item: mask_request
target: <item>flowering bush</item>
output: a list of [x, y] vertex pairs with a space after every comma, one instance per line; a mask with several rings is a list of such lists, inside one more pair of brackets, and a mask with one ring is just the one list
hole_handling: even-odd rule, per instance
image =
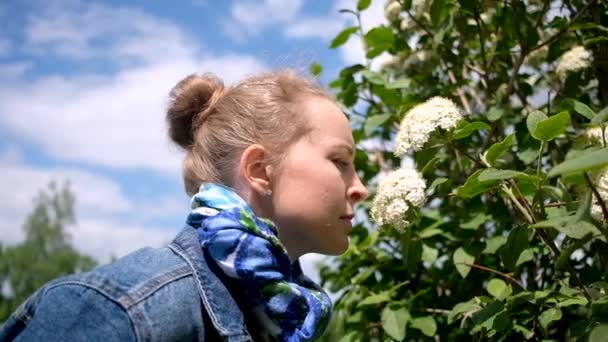
[[[389, 0], [384, 7], [387, 24], [364, 31], [360, 24], [345, 29], [331, 44], [336, 48], [350, 39], [362, 39], [368, 62], [345, 67], [332, 85], [355, 125], [354, 136], [360, 147], [355, 163], [373, 194], [362, 207], [369, 209], [370, 219], [354, 228], [349, 251], [321, 270], [324, 285], [337, 293], [334, 321], [325, 339], [331, 341], [441, 340], [445, 341], [578, 340], [604, 341], [608, 333], [608, 157], [606, 122], [608, 118], [608, 3], [597, 0], [519, 0], [498, 2], [483, 0]], [[356, 9], [342, 10], [358, 20], [371, 1], [359, 0]]]

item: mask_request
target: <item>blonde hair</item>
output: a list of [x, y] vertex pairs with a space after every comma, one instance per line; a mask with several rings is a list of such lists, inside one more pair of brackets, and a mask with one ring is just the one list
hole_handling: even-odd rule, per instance
[[169, 134], [173, 141], [186, 151], [183, 169], [183, 174], [186, 192], [190, 195], [195, 194], [203, 182], [213, 182], [233, 186], [239, 157], [243, 150], [253, 144], [260, 144], [267, 148], [272, 156], [270, 163], [277, 164], [287, 148], [310, 130], [306, 119], [300, 112], [300, 102], [307, 97], [321, 97], [335, 101], [321, 86], [291, 70], [283, 70], [256, 75], [246, 78], [234, 86], [225, 87], [222, 81], [213, 74], [191, 75], [180, 81], [170, 92], [170, 102], [166, 117], [169, 125]]

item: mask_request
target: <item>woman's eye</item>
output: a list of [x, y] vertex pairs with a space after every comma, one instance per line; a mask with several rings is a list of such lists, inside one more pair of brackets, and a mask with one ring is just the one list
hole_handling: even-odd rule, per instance
[[346, 161], [339, 159], [334, 159], [333, 161], [339, 168], [343, 169], [349, 167], [350, 163]]

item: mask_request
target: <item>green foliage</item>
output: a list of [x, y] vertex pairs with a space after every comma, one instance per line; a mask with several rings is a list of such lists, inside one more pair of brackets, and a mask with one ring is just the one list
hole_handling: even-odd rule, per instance
[[[379, 228], [370, 223], [354, 227], [349, 250], [320, 272], [324, 285], [339, 294], [334, 321], [326, 340], [359, 341], [434, 341], [508, 341], [515, 340], [598, 341], [605, 338], [608, 324], [608, 224], [598, 194], [608, 200], [608, 183], [600, 176], [608, 164], [607, 147], [585, 135], [591, 126], [604, 130], [608, 115], [608, 68], [603, 61], [608, 60], [608, 3], [600, 1], [517, 0], [500, 2], [481, 0], [399, 0], [402, 13], [384, 25], [363, 30], [360, 23], [340, 33], [332, 43], [335, 48], [350, 39], [362, 39], [367, 61], [343, 68], [331, 85], [353, 122], [355, 140], [363, 150], [355, 158], [356, 167], [373, 194], [362, 204], [365, 211], [371, 207], [379, 172], [398, 168], [402, 161], [392, 151], [400, 123], [410, 109], [434, 96], [448, 97], [460, 107], [464, 117], [453, 130], [432, 135], [422, 148], [406, 156], [426, 180], [427, 205], [416, 213], [415, 223], [404, 231], [388, 226]], [[576, 46], [585, 47], [590, 54], [589, 65], [557, 74], [564, 54]], [[360, 19], [359, 12], [369, 7], [368, 1], [359, 1], [356, 8], [341, 11]], [[381, 65], [374, 60], [382, 54], [390, 55]]]
[[96, 265], [96, 261], [90, 257], [80, 254], [70, 245], [66, 227], [76, 222], [73, 211], [75, 199], [67, 183], [60, 190], [52, 182], [46, 191], [40, 191], [34, 203], [33, 210], [24, 223], [22, 228], [26, 239], [20, 244], [9, 246], [0, 246], [0, 283], [3, 289], [0, 293], [0, 322], [6, 320], [11, 313], [28, 297], [43, 284], [62, 275], [89, 270]]

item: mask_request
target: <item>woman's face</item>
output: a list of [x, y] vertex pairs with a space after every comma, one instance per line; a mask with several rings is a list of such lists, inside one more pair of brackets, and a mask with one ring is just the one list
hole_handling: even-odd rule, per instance
[[333, 255], [342, 254], [348, 247], [348, 235], [351, 230], [355, 203], [367, 198], [367, 191], [354, 170], [354, 142], [348, 120], [336, 104], [329, 100], [321, 97], [310, 97], [303, 101], [300, 107], [309, 120], [311, 131], [306, 135], [291, 145], [279, 165], [275, 176], [272, 181], [272, 190], [273, 219], [279, 228], [279, 236], [292, 258], [311, 252]]

